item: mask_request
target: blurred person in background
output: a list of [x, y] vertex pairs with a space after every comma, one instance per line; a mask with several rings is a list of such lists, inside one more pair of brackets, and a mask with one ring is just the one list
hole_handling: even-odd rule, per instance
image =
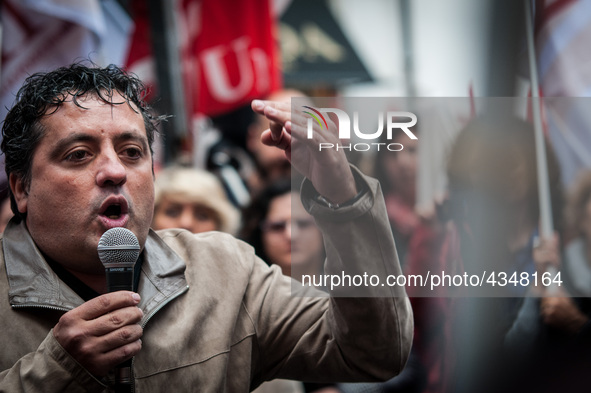
[[[415, 210], [416, 200], [418, 153], [418, 140], [409, 138], [404, 132], [399, 129], [394, 131], [391, 140], [387, 143], [398, 143], [404, 147], [399, 151], [382, 150], [376, 154], [374, 173], [382, 185], [388, 216], [396, 243], [397, 249], [402, 266], [404, 266], [407, 252], [411, 238], [419, 223], [419, 218]], [[413, 127], [413, 132], [418, 136], [418, 130]]]
[[[583, 170], [579, 175], [571, 191], [568, 196], [567, 203], [565, 210], [567, 229], [567, 233], [572, 235], [573, 239], [566, 244], [562, 267], [563, 277], [568, 286], [568, 290], [574, 297], [591, 297], [591, 170]], [[576, 326], [579, 328], [583, 326]]]
[[[261, 135], [268, 127], [268, 121], [263, 115], [255, 114], [253, 120], [249, 126], [246, 137], [246, 147], [248, 151], [253, 158], [257, 170], [256, 175], [251, 177], [248, 181], [251, 190], [251, 194], [256, 194], [262, 190], [266, 185], [278, 179], [286, 177], [289, 178], [291, 171], [291, 166], [285, 155], [282, 151], [266, 145], [261, 142]], [[300, 91], [292, 89], [284, 89], [270, 94], [267, 99], [271, 101], [286, 102], [290, 102], [292, 98], [302, 98], [307, 96]]]
[[203, 170], [184, 167], [170, 167], [159, 172], [156, 177], [155, 184], [155, 205], [153, 223], [153, 229], [183, 228], [195, 233], [211, 231], [220, 231], [236, 235], [240, 222], [240, 212], [229, 200], [221, 183], [213, 174]]
[[313, 217], [306, 212], [297, 194], [292, 191], [290, 179], [280, 179], [271, 183], [254, 199], [252, 203], [244, 212], [244, 226], [241, 231], [241, 237], [254, 247], [267, 263], [278, 265], [281, 269], [284, 275], [291, 276], [300, 281], [302, 275], [315, 275], [322, 274], [325, 255], [322, 236], [315, 224]]
[[[532, 125], [515, 117], [502, 115], [493, 117], [486, 115], [472, 119], [457, 136], [448, 155], [447, 169], [449, 197], [437, 210], [438, 215], [422, 229], [411, 245], [407, 271], [417, 274], [435, 271], [453, 275], [492, 273], [505, 272], [509, 278], [514, 273], [534, 273], [536, 269], [532, 255], [539, 219], [539, 206], [535, 143]], [[507, 391], [510, 381], [516, 383], [510, 388], [519, 391], [528, 380], [522, 366], [510, 361], [513, 352], [517, 350], [513, 345], [521, 316], [530, 303], [523, 298], [530, 288], [507, 285], [491, 287], [492, 291], [472, 293], [466, 291], [479, 289], [451, 286], [439, 288], [428, 298], [413, 302], [417, 328], [415, 345], [424, 363], [429, 369], [429, 392]], [[561, 229], [562, 194], [558, 164], [552, 150], [548, 145], [548, 164], [554, 219], [557, 229]]]
[[[486, 272], [503, 273], [510, 278], [515, 272], [520, 278], [522, 273], [533, 274], [536, 268], [532, 256], [534, 241], [537, 237], [540, 214], [534, 129], [531, 124], [511, 116], [496, 115], [474, 118], [459, 134], [450, 152], [447, 169], [449, 181], [449, 205], [455, 240], [448, 244], [448, 252], [445, 261], [445, 271], [480, 274]], [[449, 332], [453, 338], [451, 352], [455, 369], [449, 376], [455, 391], [492, 390], [509, 388], [518, 390], [527, 386], [530, 378], [511, 362], [515, 348], [511, 343], [519, 323], [519, 317], [530, 302], [523, 300], [530, 288], [511, 285], [490, 287], [493, 291], [485, 294], [493, 297], [457, 298], [453, 305]], [[551, 147], [547, 146], [547, 160], [553, 218], [558, 232], [561, 226], [563, 200], [558, 162]]]
[[[540, 278], [545, 276], [553, 281], [552, 286], [539, 286], [535, 294], [539, 296], [529, 301], [529, 311], [522, 313], [518, 334], [513, 341], [519, 341], [527, 359], [535, 359], [535, 366], [538, 372], [545, 376], [538, 391], [579, 391], [588, 386], [587, 370], [591, 367], [591, 292], [591, 171], [584, 170], [577, 179], [567, 201], [565, 212], [567, 228], [565, 232], [574, 237], [562, 249], [560, 236], [558, 232], [551, 238], [541, 239], [533, 249], [533, 256]], [[560, 272], [559, 280], [555, 280], [556, 272]]]
[[540, 312], [543, 322], [553, 329], [568, 336], [586, 332], [589, 318], [586, 314], [591, 311], [591, 305], [586, 298], [591, 297], [591, 171], [583, 171], [578, 178], [567, 201], [565, 213], [568, 232], [575, 237], [562, 249], [558, 232], [552, 239], [541, 239], [539, 243], [534, 249], [533, 256], [539, 272], [543, 274], [552, 268], [560, 270], [564, 285], [557, 286], [555, 294], [548, 290], [543, 291], [540, 301]]
[[[248, 206], [255, 195], [259, 194], [266, 185], [281, 178], [289, 178], [292, 168], [283, 151], [264, 144], [261, 140], [261, 136], [269, 125], [268, 120], [265, 116], [253, 112], [249, 105], [232, 112], [214, 119], [214, 124], [222, 133], [221, 139], [209, 148], [206, 169], [220, 178], [228, 189], [230, 200], [242, 210]], [[282, 89], [269, 94], [266, 99], [274, 101], [289, 103], [292, 98], [306, 97], [303, 92], [293, 89]], [[232, 134], [244, 134], [243, 138], [230, 138]], [[235, 131], [244, 128], [244, 133]]]

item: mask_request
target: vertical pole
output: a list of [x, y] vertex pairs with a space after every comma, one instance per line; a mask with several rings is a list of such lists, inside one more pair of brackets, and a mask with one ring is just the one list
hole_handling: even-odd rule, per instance
[[532, 108], [535, 136], [536, 157], [537, 163], [538, 189], [540, 209], [540, 234], [542, 238], [550, 238], [553, 234], [553, 223], [548, 171], [546, 153], [542, 123], [541, 107], [542, 103], [539, 94], [538, 76], [536, 63], [535, 46], [533, 34], [532, 12], [530, 0], [525, 0], [526, 33], [529, 65], [530, 76], [532, 95]]
[[[537, 65], [535, 53], [534, 30], [532, 19], [533, 13], [530, 0], [524, 0], [525, 4], [526, 28], [526, 34], [531, 85], [532, 93], [532, 110], [534, 125], [537, 169], [539, 202], [540, 206], [540, 237], [543, 239], [550, 239], [553, 235], [553, 221], [546, 152], [542, 124], [541, 106], [542, 102], [539, 96], [539, 91]], [[546, 288], [549, 295], [554, 295], [558, 293], [558, 287], [551, 281], [551, 285]], [[557, 274], [557, 269], [553, 266], [548, 266], [547, 271], [553, 279]]]
[[164, 152], [164, 163], [171, 163], [178, 155], [181, 139], [186, 136], [188, 130], [184, 91], [182, 77], [178, 35], [175, 9], [178, 1], [158, 0], [149, 0], [150, 19], [154, 58], [156, 65], [156, 71], [159, 89], [159, 99], [155, 105], [156, 109], [163, 114], [173, 115], [168, 121], [162, 123], [165, 147]]
[[412, 19], [411, 4], [410, 0], [400, 0], [400, 8], [401, 26], [404, 54], [404, 66], [405, 74], [406, 96], [409, 97], [416, 97], [415, 77], [414, 70], [413, 42], [412, 25]]

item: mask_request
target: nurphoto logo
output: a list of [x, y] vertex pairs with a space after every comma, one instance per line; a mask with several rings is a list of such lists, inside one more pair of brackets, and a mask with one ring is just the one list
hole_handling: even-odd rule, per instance
[[[353, 111], [353, 132], [356, 138], [367, 142], [343, 144], [338, 144], [323, 142], [319, 143], [319, 151], [327, 149], [364, 151], [375, 150], [379, 151], [384, 148], [390, 151], [402, 151], [404, 146], [400, 143], [393, 143], [380, 142], [385, 127], [386, 133], [386, 140], [391, 141], [393, 137], [393, 130], [398, 129], [402, 131], [411, 139], [418, 139], [416, 135], [409, 129], [417, 124], [417, 117], [413, 112], [397, 111], [388, 111], [384, 117], [384, 112], [377, 112], [377, 130], [369, 133], [364, 132], [360, 129], [359, 122], [359, 111]], [[314, 139], [314, 122], [316, 122], [320, 128], [320, 132], [326, 132], [328, 129], [328, 122], [323, 114], [334, 113], [338, 120], [338, 136], [341, 141], [351, 139], [351, 121], [349, 115], [343, 110], [335, 108], [313, 108], [309, 106], [303, 106], [306, 110], [302, 111], [310, 116], [307, 125], [307, 139]]]

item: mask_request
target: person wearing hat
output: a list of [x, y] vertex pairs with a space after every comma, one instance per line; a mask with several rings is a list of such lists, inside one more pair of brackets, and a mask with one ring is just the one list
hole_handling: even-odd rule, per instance
[[211, 231], [219, 231], [233, 234], [237, 232], [240, 222], [240, 214], [237, 208], [232, 205], [227, 196], [220, 181], [213, 174], [196, 168], [176, 167], [170, 167], [158, 173], [155, 183], [155, 203], [153, 223], [153, 229], [183, 228], [195, 233]]

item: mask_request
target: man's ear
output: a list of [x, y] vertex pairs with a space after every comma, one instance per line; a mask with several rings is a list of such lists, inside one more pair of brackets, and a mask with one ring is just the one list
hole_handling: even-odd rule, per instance
[[13, 173], [9, 174], [9, 183], [10, 187], [15, 199], [17, 207], [19, 212], [23, 214], [27, 212], [28, 194], [26, 187], [22, 178]]

